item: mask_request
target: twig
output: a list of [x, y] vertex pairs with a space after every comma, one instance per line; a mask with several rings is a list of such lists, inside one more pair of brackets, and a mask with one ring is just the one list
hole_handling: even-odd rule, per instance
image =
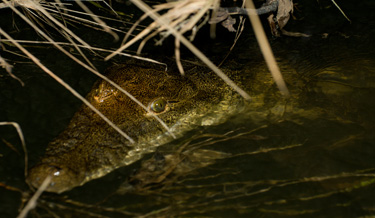
[[210, 23], [217, 23], [222, 21], [228, 18], [229, 15], [256, 15], [254, 14], [260, 15], [268, 13], [274, 11], [276, 11], [278, 7], [278, 1], [274, 1], [269, 4], [265, 4], [260, 8], [256, 9], [252, 9], [236, 7], [220, 7], [214, 16], [211, 18]]

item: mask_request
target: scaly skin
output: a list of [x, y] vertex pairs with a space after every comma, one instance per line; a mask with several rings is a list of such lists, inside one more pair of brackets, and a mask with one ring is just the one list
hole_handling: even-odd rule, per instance
[[[137, 142], [132, 144], [121, 136], [86, 106], [82, 106], [72, 119], [67, 129], [49, 144], [44, 156], [37, 165], [30, 169], [27, 181], [35, 187], [39, 187], [43, 181], [48, 175], [53, 175], [53, 180], [45, 191], [60, 193], [81, 185], [93, 179], [101, 177], [119, 167], [130, 164], [139, 159], [145, 154], [153, 151], [157, 146], [167, 143], [173, 139], [160, 124], [143, 109], [124, 94], [117, 90], [105, 81], [99, 81], [94, 86], [87, 97], [90, 102], [114, 123]], [[210, 73], [190, 72], [184, 77], [177, 75], [169, 75], [165, 72], [152, 69], [143, 68], [133, 65], [127, 66], [118, 66], [108, 69], [107, 76], [134, 96], [145, 105], [150, 107], [151, 103], [156, 100], [160, 100], [168, 102], [164, 111], [156, 114], [170, 127], [172, 132], [178, 137], [197, 126], [217, 124], [224, 121], [229, 115], [240, 111], [242, 99], [218, 78]], [[240, 78], [240, 74], [233, 73], [232, 78], [239, 81], [244, 79]]]

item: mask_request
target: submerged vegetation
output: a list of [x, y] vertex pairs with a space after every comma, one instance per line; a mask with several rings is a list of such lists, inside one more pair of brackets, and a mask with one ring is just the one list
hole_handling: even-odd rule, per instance
[[[361, 56], [352, 61], [336, 56], [327, 55], [327, 66], [306, 68], [314, 64], [300, 56], [294, 66], [273, 55], [266, 35], [274, 37], [299, 37], [288, 40], [308, 40], [312, 35], [310, 31], [303, 28], [287, 32], [287, 24], [294, 10], [308, 10], [294, 5], [292, 0], [260, 0], [255, 2], [256, 8], [252, 1], [184, 0], [163, 2], [134, 0], [102, 1], [80, 1], [2, 0], [0, 6], [5, 13], [0, 16], [10, 20], [7, 26], [0, 26], [1, 66], [12, 79], [23, 86], [28, 86], [28, 76], [18, 74], [19, 68], [34, 68], [21, 62], [32, 62], [86, 105], [126, 139], [131, 144], [136, 143], [137, 139], [117, 125], [80, 94], [86, 92], [92, 83], [86, 85], [85, 91], [77, 91], [59, 71], [60, 66], [54, 66], [52, 55], [60, 58], [62, 53], [68, 57], [65, 61], [73, 64], [70, 69], [87, 71], [106, 81], [133, 101], [146, 113], [150, 115], [176, 140], [144, 158], [134, 166], [121, 169], [100, 180], [60, 195], [44, 193], [53, 178], [47, 176], [36, 191], [33, 187], [27, 187], [23, 181], [18, 184], [9, 184], [7, 179], [0, 180], [0, 187], [9, 198], [18, 193], [11, 210], [19, 209], [18, 217], [59, 217], [79, 216], [94, 217], [210, 217], [277, 215], [301, 215], [322, 216], [340, 210], [337, 214], [374, 215], [375, 207], [371, 201], [375, 179], [375, 166], [372, 160], [374, 152], [373, 136], [370, 130], [374, 127], [372, 111], [374, 104], [368, 97], [373, 95], [373, 76], [359, 84], [345, 69], [360, 70], [375, 68], [375, 60]], [[127, 62], [151, 62], [155, 66], [179, 71], [183, 75], [188, 75], [191, 68], [207, 66], [222, 80], [246, 101], [271, 105], [268, 111], [252, 110], [243, 112], [218, 127], [200, 128], [183, 136], [176, 136], [168, 123], [130, 92], [101, 73], [109, 60], [116, 65], [124, 63], [124, 56]], [[219, 52], [220, 56], [211, 60], [209, 54], [216, 54], [194, 45], [194, 40], [198, 41], [209, 25], [211, 38], [220, 38], [220, 34], [235, 32]], [[249, 89], [235, 82], [225, 71], [240, 71], [245, 74], [256, 75], [254, 85]], [[260, 64], [259, 54], [247, 53], [245, 47], [253, 47], [249, 41], [257, 41], [267, 64]], [[167, 50], [169, 45], [174, 45], [173, 58], [158, 57], [157, 45]], [[314, 1], [323, 8], [338, 8], [346, 20], [350, 20], [333, 0], [331, 4]], [[20, 155], [17, 141], [8, 142], [3, 138], [5, 147]], [[12, 125], [16, 128], [23, 145], [25, 145], [21, 128], [17, 123], [0, 121], [0, 125]], [[258, 14], [266, 14], [261, 18], [268, 23], [270, 30], [263, 30]], [[285, 50], [300, 55], [307, 50], [301, 49], [301, 53], [291, 46]], [[245, 22], [249, 16], [254, 35], [245, 30], [252, 28]], [[25, 178], [27, 173], [27, 152], [25, 148]], [[183, 45], [199, 59], [191, 58]], [[13, 215], [18, 212], [4, 212], [3, 207], [0, 214]], [[358, 72], [357, 77], [366, 77], [364, 72]], [[248, 90], [262, 90], [262, 93], [252, 93]], [[282, 52], [283, 58], [288, 59], [289, 55]], [[46, 147], [41, 143], [39, 151]], [[235, 50], [241, 40], [240, 49]], [[319, 38], [327, 37], [324, 32]]]

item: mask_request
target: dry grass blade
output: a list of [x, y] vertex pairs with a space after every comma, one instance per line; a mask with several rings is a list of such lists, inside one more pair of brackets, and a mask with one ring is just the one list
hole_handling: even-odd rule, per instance
[[50, 183], [52, 179], [52, 175], [48, 175], [50, 176], [47, 176], [41, 185], [28, 202], [17, 217], [18, 218], [25, 218], [30, 210], [31, 210], [36, 207], [37, 203], [37, 201], [40, 196], [46, 189]]
[[338, 9], [347, 20], [351, 23], [351, 21], [344, 12], [335, 1], [336, 0], [331, 0], [332, 2]]
[[[125, 37], [124, 42], [128, 39], [129, 35], [137, 25], [152, 13], [156, 13], [162, 10], [169, 10], [160, 17], [169, 22], [170, 26], [177, 30], [182, 34], [194, 28], [191, 38], [194, 38], [194, 35], [201, 26], [208, 21], [208, 10], [213, 6], [218, 4], [218, 0], [210, 0], [206, 1], [194, 0], [187, 0], [183, 1], [177, 1], [156, 5], [151, 11], [147, 11], [133, 26]], [[156, 44], [161, 44], [163, 40], [169, 36], [172, 32], [167, 29], [165, 25], [161, 25], [157, 22], [153, 22], [139, 34], [128, 43], [130, 45], [137, 41], [144, 36], [148, 34], [154, 30], [154, 32], [145, 38], [140, 44], [137, 52], [140, 53], [146, 42], [151, 38], [156, 35], [160, 33], [162, 37]], [[204, 14], [207, 14], [206, 18], [200, 26], [196, 26], [197, 22], [202, 18]]]
[[[91, 16], [93, 20], [94, 20], [107, 32], [113, 36], [116, 41], [118, 41], [119, 38], [117, 34], [112, 31], [111, 30], [109, 26], [103, 21], [98, 17], [96, 16]], [[88, 13], [86, 14], [92, 15], [93, 13], [87, 6], [83, 4], [81, 0], [76, 0], [77, 4], [85, 11]]]
[[[250, 13], [249, 16], [251, 22], [257, 39], [265, 60], [274, 80], [276, 83], [280, 91], [285, 97], [289, 97], [289, 92], [287, 87], [284, 81], [279, 68], [277, 64], [269, 43], [266, 36], [258, 15], [256, 14]], [[252, 0], [247, 0], [246, 3], [246, 7], [249, 9], [255, 9], [255, 7]]]
[[52, 26], [57, 25], [62, 30], [59, 30], [63, 36], [75, 46], [77, 50], [88, 64], [93, 68], [95, 69], [94, 65], [93, 65], [83, 52], [78, 48], [76, 44], [72, 38], [73, 38], [79, 42], [83, 45], [90, 47], [86, 42], [79, 37], [68, 28], [57, 20], [48, 12], [47, 12], [41, 4], [33, 3], [35, 5], [33, 6], [37, 12], [48, 18], [46, 21]]
[[6, 70], [10, 76], [20, 82], [21, 85], [24, 86], [24, 82], [19, 78], [12, 73], [12, 70], [13, 66], [6, 62], [6, 60], [0, 56], [0, 66]]
[[[12, 6], [19, 6], [27, 8], [35, 9], [34, 6], [34, 1], [35, 3], [39, 3], [42, 1], [40, 0], [12, 0], [11, 2]], [[1, 8], [5, 8], [9, 7], [9, 5], [5, 3], [0, 3], [0, 10]]]
[[[125, 53], [119, 53], [120, 56], [124, 56], [137, 59], [140, 60], [157, 64], [167, 67], [167, 64], [165, 63], [160, 62], [153, 59], [143, 57], [135, 55], [133, 55]], [[53, 43], [47, 41], [41, 42], [43, 41], [37, 41], [19, 40], [14, 40], [18, 42], [18, 43], [37, 44], [54, 44], [68, 46], [72, 46], [72, 44], [70, 43], [62, 42], [58, 42], [54, 41]], [[93, 50], [110, 53], [114, 52], [111, 50], [95, 47], [90, 46], [89, 48]], [[84, 45], [77, 45], [77, 47], [83, 48], [87, 48], [88, 50], [88, 47]], [[2, 42], [10, 42], [9, 40], [3, 39]], [[23, 58], [27, 58], [26, 56]]]
[[[214, 64], [198, 49], [188, 40], [180, 33], [176, 29], [171, 26], [167, 20], [163, 19], [160, 15], [155, 12], [147, 5], [141, 1], [137, 0], [132, 0], [133, 3], [143, 11], [149, 14], [151, 18], [153, 18], [160, 26], [164, 26], [167, 30], [175, 36], [177, 40], [181, 41], [186, 47], [206, 64], [210, 68], [222, 79], [231, 87], [247, 100], [250, 100], [251, 98], [244, 90], [239, 87]], [[137, 40], [134, 38], [122, 46], [113, 53], [105, 58], [105, 60], [108, 60], [120, 52], [125, 49]], [[142, 37], [148, 33], [140, 33], [141, 37]], [[152, 30], [146, 29], [144, 31], [149, 32]]]
[[55, 74], [42, 64], [41, 64], [39, 60], [13, 39], [5, 32], [1, 29], [0, 30], [0, 34], [4, 35], [7, 38], [15, 45], [25, 54], [37, 65], [44, 71], [54, 79], [62, 85], [75, 96], [96, 113], [106, 122], [118, 132], [132, 143], [135, 141], [131, 138], [112, 122], [106, 117], [98, 110], [92, 105], [82, 96]]
[[[0, 122], [0, 125], [11, 125], [15, 127], [13, 128], [17, 128], [16, 129], [21, 141], [23, 150], [25, 154], [24, 156], [25, 166], [25, 176], [27, 176], [28, 162], [28, 157], [26, 145], [23, 134], [22, 130], [18, 123], [14, 122]], [[0, 30], [1, 31], [2, 31], [1, 27]]]
[[0, 140], [9, 148], [15, 152], [19, 155], [21, 155], [17, 148], [16, 147], [12, 145], [13, 144], [9, 142], [3, 138]]
[[[88, 44], [74, 33], [72, 31], [62, 24], [57, 20], [49, 13], [45, 10], [41, 4], [38, 3], [41, 1], [35, 1], [21, 0], [23, 1], [18, 1], [18, 4], [26, 8], [30, 8], [36, 11], [41, 13], [45, 16], [52, 22], [60, 28], [70, 36], [71, 36], [83, 45], [89, 46]], [[12, 8], [14, 12], [14, 5], [11, 6], [11, 3], [7, 0], [3, 0], [4, 3], [8, 5], [8, 7]]]
[[[64, 19], [68, 20], [72, 22], [79, 23], [90, 27], [96, 30], [102, 31], [104, 30], [96, 27], [101, 25], [93, 21], [76, 16], [66, 13], [60, 13], [61, 16], [65, 18]], [[63, 11], [70, 12], [82, 15], [87, 15], [87, 13], [85, 13], [73, 10], [65, 9]], [[126, 33], [126, 31], [122, 31], [122, 30], [107, 26], [110, 30], [110, 31], [114, 31], [122, 33]], [[121, 22], [121, 21], [113, 19], [111, 19], [99, 16], [93, 14], [91, 16], [99, 18], [106, 19], [113, 21]], [[48, 11], [52, 13], [58, 13], [58, 11], [52, 9], [46, 8], [44, 8]]]
[[[46, 34], [42, 31], [34, 24], [28, 19], [18, 10], [6, 0], [3, 0], [7, 5], [9, 7], [18, 15], [32, 27], [41, 35], [51, 43], [62, 52], [76, 62], [85, 68], [110, 84], [119, 90], [140, 106], [145, 110], [161, 124], [168, 132], [173, 138], [177, 137], [171, 132], [169, 128], [160, 118], [150, 111], [150, 109], [144, 105], [139, 101], [132, 95], [117, 84], [110, 80], [105, 76], [101, 74], [97, 71], [87, 65], [75, 57], [69, 52], [56, 43]], [[120, 130], [119, 133], [124, 136], [127, 135], [117, 127], [115, 129], [116, 131]], [[89, 45], [83, 45], [87, 48], [91, 50], [91, 46]], [[12, 41], [10, 42], [15, 42], [15, 40], [11, 38], [7, 38]], [[109, 120], [106, 117], [105, 121], [108, 123]], [[80, 96], [78, 93], [73, 90], [76, 93]], [[68, 87], [69, 85], [65, 83]], [[54, 75], [51, 71], [48, 72], [52, 73]], [[112, 123], [111, 120], [110, 123]]]

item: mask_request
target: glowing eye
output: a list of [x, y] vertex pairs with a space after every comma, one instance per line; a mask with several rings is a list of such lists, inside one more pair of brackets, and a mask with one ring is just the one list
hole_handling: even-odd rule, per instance
[[158, 99], [154, 101], [151, 104], [151, 109], [153, 112], [160, 113], [164, 111], [166, 109], [167, 101], [163, 99]]

